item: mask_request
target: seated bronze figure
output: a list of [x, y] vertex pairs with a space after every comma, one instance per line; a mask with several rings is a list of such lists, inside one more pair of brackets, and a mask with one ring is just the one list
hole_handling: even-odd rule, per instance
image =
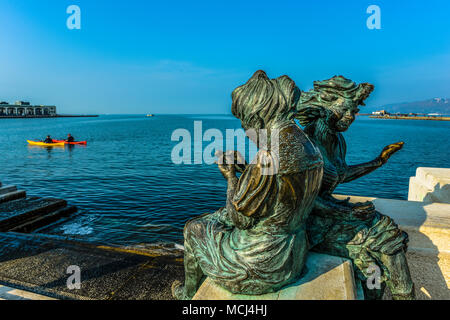
[[[241, 120], [243, 129], [267, 130], [267, 137], [271, 138], [271, 132], [275, 131], [279, 132], [279, 145], [274, 155], [273, 150], [260, 148], [255, 162], [242, 168], [229, 159], [223, 163], [219, 163], [219, 168], [228, 183], [226, 207], [220, 209], [214, 213], [201, 216], [187, 222], [184, 230], [185, 248], [185, 284], [173, 283], [172, 290], [174, 297], [178, 299], [192, 299], [206, 275], [219, 285], [234, 293], [247, 294], [262, 294], [277, 291], [282, 287], [295, 281], [300, 277], [308, 249], [306, 230], [306, 221], [319, 191], [322, 176], [323, 162], [320, 153], [294, 121], [294, 117], [300, 96], [300, 91], [289, 77], [283, 76], [276, 79], [269, 79], [263, 71], [257, 71], [247, 83], [234, 90], [232, 96], [232, 113]], [[264, 167], [273, 166], [277, 160], [277, 170], [273, 170], [273, 174], [262, 173]], [[257, 135], [248, 136], [261, 148], [261, 136]], [[242, 156], [232, 152], [226, 154], [235, 160]], [[243, 171], [240, 177], [236, 175], [237, 171]], [[267, 161], [263, 158], [269, 158], [274, 161]]]
[[[191, 299], [206, 276], [233, 293], [255, 295], [274, 292], [296, 281], [301, 275], [308, 249], [353, 260], [355, 271], [363, 286], [366, 299], [382, 298], [386, 283], [395, 299], [414, 299], [414, 290], [405, 255], [408, 236], [397, 227], [392, 219], [377, 212], [371, 202], [355, 203], [335, 199], [332, 194], [339, 183], [348, 182], [369, 173], [386, 163], [391, 155], [403, 147], [401, 142], [387, 146], [374, 161], [352, 166], [345, 164], [346, 144], [342, 134], [353, 122], [358, 109], [373, 90], [373, 86], [367, 83], [357, 84], [341, 76], [314, 82], [314, 90], [302, 93], [288, 76], [271, 79], [262, 71], [257, 71], [247, 83], [235, 89], [232, 95], [232, 113], [241, 120], [242, 126], [259, 149], [254, 161], [247, 165], [239, 153], [231, 151], [218, 154], [220, 171], [228, 183], [226, 206], [211, 214], [202, 215], [187, 222], [184, 229], [185, 259], [185, 283], [173, 282], [172, 293], [176, 299]], [[382, 285], [378, 290], [371, 290], [365, 285], [374, 266], [380, 269]], [[275, 148], [269, 143], [273, 133], [277, 133], [278, 143]], [[295, 123], [294, 117], [305, 127], [304, 131]], [[266, 129], [264, 137], [259, 132]]]
[[[403, 142], [394, 143], [384, 148], [379, 156], [371, 162], [355, 165], [346, 165], [346, 142], [341, 132], [346, 131], [353, 122], [359, 105], [364, 105], [364, 101], [374, 89], [373, 85], [365, 83], [357, 85], [352, 81], [341, 76], [336, 76], [327, 80], [314, 82], [314, 88], [308, 92], [302, 92], [297, 117], [309, 137], [320, 150], [324, 160], [324, 173], [321, 189], [312, 213], [308, 220], [308, 233], [313, 251], [350, 258], [356, 267], [355, 271], [362, 283], [366, 298], [371, 299], [381, 298], [386, 283], [394, 299], [414, 299], [414, 289], [405, 255], [408, 239], [407, 234], [399, 229], [392, 219], [377, 212], [371, 202], [353, 204], [347, 201], [339, 201], [331, 195], [339, 184], [351, 181], [369, 173], [385, 164], [391, 155], [402, 148]], [[366, 286], [367, 278], [373, 271], [372, 265], [380, 267], [382, 285], [379, 290], [371, 290]]]

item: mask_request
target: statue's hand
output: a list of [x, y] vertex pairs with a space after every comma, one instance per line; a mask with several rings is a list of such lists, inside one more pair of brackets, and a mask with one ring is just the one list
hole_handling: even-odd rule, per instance
[[398, 143], [391, 144], [385, 147], [382, 151], [379, 157], [380, 161], [381, 159], [382, 164], [385, 164], [388, 160], [393, 154], [403, 148], [404, 142], [396, 142]]
[[233, 223], [230, 217], [229, 217], [227, 209], [224, 207], [218, 210], [218, 218], [219, 222], [226, 226], [230, 226], [229, 227], [233, 226]]
[[[351, 206], [351, 203], [348, 201], [350, 201], [350, 197], [348, 197], [345, 199], [337, 199], [333, 197], [332, 200], [336, 203], [340, 205], [347, 206]], [[330, 197], [331, 199], [331, 196]]]
[[241, 152], [229, 150], [224, 153], [221, 151], [217, 151], [215, 155], [219, 159], [216, 162], [222, 174], [226, 179], [230, 179], [236, 176], [236, 171], [243, 172], [242, 165], [245, 169], [245, 160], [240, 153]]
[[363, 219], [363, 220], [371, 218], [375, 212], [375, 208], [374, 204], [370, 201], [354, 203], [352, 203], [352, 215], [357, 218], [359, 219]]

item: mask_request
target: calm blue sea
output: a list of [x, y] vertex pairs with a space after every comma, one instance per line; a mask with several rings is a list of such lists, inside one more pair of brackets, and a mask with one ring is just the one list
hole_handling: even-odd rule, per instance
[[[202, 121], [204, 131], [210, 128], [216, 128], [222, 131], [240, 128], [240, 122], [231, 116], [209, 115], [176, 116], [160, 115], [149, 117], [142, 115], [110, 115], [97, 118], [18, 119], [0, 119], [0, 180], [5, 184], [14, 184], [27, 191], [30, 196], [60, 197], [79, 207], [78, 214], [42, 231], [90, 241], [123, 245], [160, 242], [181, 242], [183, 226], [187, 220], [197, 215], [214, 211], [225, 204], [226, 183], [215, 165], [200, 164], [178, 165], [172, 163], [171, 152], [177, 142], [171, 141], [172, 132], [179, 128], [186, 128], [193, 134], [194, 120]], [[399, 199], [407, 199], [409, 177], [415, 175], [415, 169], [420, 166], [437, 167], [450, 167], [450, 122], [432, 121], [371, 119], [367, 117], [359, 117], [346, 134], [348, 148], [348, 164], [354, 164], [368, 161], [376, 157], [385, 145], [399, 141], [405, 141], [404, 149], [393, 156], [388, 164], [367, 176], [339, 187], [338, 192], [344, 194], [370, 196]], [[64, 138], [69, 132], [78, 140], [88, 140], [88, 145], [61, 148], [28, 147], [26, 139], [43, 140], [48, 133], [55, 138]]]

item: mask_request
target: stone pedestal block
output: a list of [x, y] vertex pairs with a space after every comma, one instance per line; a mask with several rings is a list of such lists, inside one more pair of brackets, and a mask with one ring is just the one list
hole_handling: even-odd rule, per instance
[[284, 288], [277, 292], [261, 295], [246, 295], [234, 294], [215, 284], [211, 279], [207, 278], [194, 296], [193, 300], [353, 300], [362, 298], [362, 293], [356, 288], [353, 272], [352, 264], [349, 260], [342, 258], [328, 255], [313, 253], [309, 253], [306, 263], [305, 273], [300, 280]]

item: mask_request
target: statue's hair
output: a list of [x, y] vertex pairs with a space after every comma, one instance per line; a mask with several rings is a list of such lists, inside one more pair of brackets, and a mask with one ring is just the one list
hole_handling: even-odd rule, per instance
[[314, 81], [314, 88], [307, 92], [303, 92], [298, 107], [298, 112], [297, 117], [302, 125], [307, 125], [319, 117], [323, 117], [327, 114], [326, 109], [330, 108], [334, 100], [340, 97], [352, 100], [357, 105], [365, 105], [364, 101], [370, 94], [374, 88], [373, 84], [365, 83], [357, 84], [353, 81], [342, 76], [335, 76], [327, 80], [319, 81]]
[[235, 89], [232, 94], [232, 111], [233, 115], [240, 119], [244, 129], [260, 129], [265, 128], [268, 122], [274, 119], [283, 121], [293, 118], [296, 111], [296, 105], [300, 97], [300, 91], [293, 80], [285, 75], [275, 79], [269, 79], [264, 71], [258, 69], [254, 74], [245, 84]]

